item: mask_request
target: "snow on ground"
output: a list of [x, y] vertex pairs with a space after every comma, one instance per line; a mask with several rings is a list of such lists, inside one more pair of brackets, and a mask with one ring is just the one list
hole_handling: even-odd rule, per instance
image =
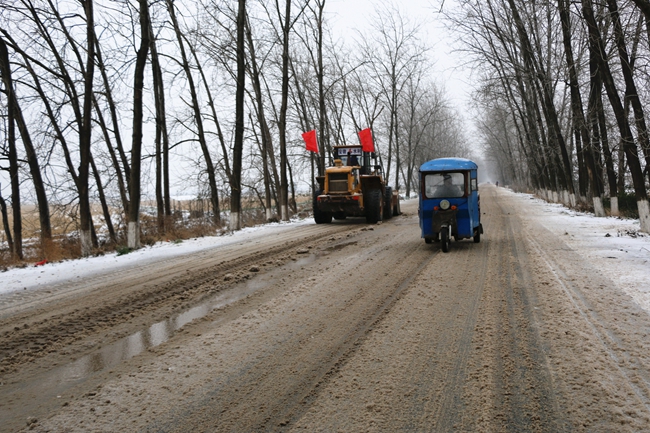
[[28, 290], [45, 289], [54, 284], [62, 283], [67, 280], [87, 277], [92, 275], [150, 263], [161, 259], [190, 254], [196, 252], [236, 243], [248, 242], [264, 234], [269, 235], [280, 233], [300, 225], [311, 224], [314, 220], [294, 220], [284, 223], [273, 223], [248, 228], [221, 236], [215, 236], [196, 238], [177, 243], [171, 242], [161, 242], [149, 247], [145, 247], [127, 254], [119, 255], [115, 253], [75, 260], [70, 260], [57, 263], [50, 263], [40, 266], [32, 266], [24, 268], [14, 268], [0, 274], [0, 294], [21, 290]]
[[[528, 217], [535, 220], [556, 235], [564, 238], [565, 242], [633, 298], [643, 308], [650, 312], [650, 235], [639, 232], [639, 220], [613, 218], [596, 218], [591, 214], [576, 212], [558, 204], [550, 204], [529, 194], [518, 194], [501, 187], [498, 194], [512, 194], [522, 205], [529, 208]], [[148, 263], [164, 258], [178, 256], [239, 242], [247, 242], [259, 236], [280, 233], [298, 225], [312, 224], [314, 220], [307, 219], [283, 223], [275, 223], [246, 229], [224, 236], [197, 238], [178, 243], [164, 242], [121, 256], [114, 253], [103, 256], [8, 270], [0, 275], [0, 294], [18, 290], [34, 290], [47, 288], [51, 285], [70, 279], [81, 278], [95, 274]], [[489, 239], [489, 233], [485, 233], [484, 240]]]
[[559, 204], [551, 204], [529, 194], [517, 194], [501, 187], [499, 193], [515, 195], [529, 210], [527, 216], [543, 226], [557, 236], [561, 236], [568, 246], [574, 250], [637, 302], [641, 307], [650, 312], [650, 234], [639, 232], [640, 225], [638, 220], [614, 217], [596, 218], [593, 214], [574, 211]]

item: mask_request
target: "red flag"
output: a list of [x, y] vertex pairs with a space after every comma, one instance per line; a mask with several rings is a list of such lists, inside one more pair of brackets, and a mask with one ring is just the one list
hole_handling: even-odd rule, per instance
[[362, 146], [362, 150], [365, 152], [375, 152], [374, 144], [372, 134], [371, 128], [366, 128], [366, 129], [359, 131], [358, 135]]
[[311, 130], [313, 131], [306, 132], [302, 134], [302, 136], [306, 144], [306, 149], [310, 151], [318, 153], [318, 147], [316, 134], [316, 130]]

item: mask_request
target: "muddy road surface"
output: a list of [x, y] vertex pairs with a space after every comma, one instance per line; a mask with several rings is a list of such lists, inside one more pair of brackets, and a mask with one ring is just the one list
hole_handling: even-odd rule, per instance
[[299, 432], [391, 432], [396, 431], [479, 432], [642, 432], [650, 426], [650, 316], [559, 237], [526, 218], [527, 203], [489, 185], [480, 190], [485, 233], [478, 245], [470, 241], [452, 242], [450, 253], [441, 253], [439, 244], [426, 244], [419, 236], [416, 201], [403, 205], [403, 215], [372, 227], [359, 220], [336, 221], [330, 225], [311, 224], [180, 258], [168, 259], [81, 281], [72, 281], [43, 290], [14, 293], [0, 297], [0, 430], [51, 432]]

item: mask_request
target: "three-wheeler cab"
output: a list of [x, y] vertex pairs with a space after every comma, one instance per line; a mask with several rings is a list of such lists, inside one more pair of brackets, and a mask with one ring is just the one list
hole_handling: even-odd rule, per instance
[[427, 162], [421, 165], [420, 170], [419, 219], [422, 237], [426, 243], [440, 242], [443, 253], [449, 251], [450, 243], [452, 236], [457, 241], [468, 238], [473, 238], [474, 242], [478, 243], [483, 230], [480, 220], [480, 206], [477, 173], [478, 166], [472, 161], [462, 158], [439, 158]]

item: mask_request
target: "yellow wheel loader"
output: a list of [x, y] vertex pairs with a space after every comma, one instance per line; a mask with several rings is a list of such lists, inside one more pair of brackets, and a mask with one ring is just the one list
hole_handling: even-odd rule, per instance
[[314, 193], [313, 206], [314, 221], [318, 224], [331, 223], [332, 219], [344, 219], [348, 217], [365, 217], [367, 223], [373, 224], [401, 213], [400, 208], [398, 191], [394, 191], [386, 182], [383, 171], [380, 165], [370, 163], [374, 155], [363, 151], [361, 145], [334, 146], [334, 165], [325, 169], [325, 175], [316, 177], [318, 187]]

